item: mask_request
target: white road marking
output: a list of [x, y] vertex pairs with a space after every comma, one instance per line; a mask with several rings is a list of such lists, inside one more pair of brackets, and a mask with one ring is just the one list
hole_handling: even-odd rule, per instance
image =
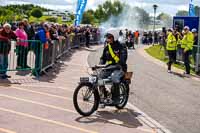
[[128, 107], [132, 109], [138, 113], [139, 113], [141, 114], [137, 116], [138, 119], [144, 122], [154, 130], [158, 131], [156, 132], [159, 133], [172, 133], [171, 131], [167, 129], [152, 118], [147, 115], [147, 114], [143, 112], [138, 108], [132, 104], [130, 103], [126, 104], [128, 105]]
[[6, 129], [2, 128], [0, 128], [0, 131], [4, 133], [16, 133], [16, 132]]
[[68, 128], [69, 128], [83, 132], [88, 133], [97, 133], [97, 132], [89, 130], [84, 129], [76, 126], [71, 125], [57, 121], [52, 120], [36, 116], [20, 112], [19, 112], [12, 110], [4, 108], [1, 108], [0, 106], [0, 110], [2, 111], [11, 113], [17, 115], [33, 119], [41, 121], [48, 123], [50, 123], [55, 125], [62, 126]]

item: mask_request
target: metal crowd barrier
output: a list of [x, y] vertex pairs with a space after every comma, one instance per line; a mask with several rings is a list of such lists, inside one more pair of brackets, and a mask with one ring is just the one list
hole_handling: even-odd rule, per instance
[[84, 46], [86, 42], [86, 39], [84, 34], [82, 33], [83, 34], [79, 34], [80, 44], [82, 46]]
[[[195, 72], [199, 72], [200, 70], [200, 44], [199, 46], [195, 45], [194, 44], [192, 53], [190, 57], [191, 62], [193, 62], [193, 64], [191, 64], [191, 67], [195, 69]], [[177, 48], [177, 61], [183, 64], [184, 60], [183, 62], [183, 52], [180, 46]]]
[[40, 41], [32, 40], [27, 40], [25, 41], [17, 41], [19, 42], [14, 41], [8, 42], [0, 41], [0, 75], [2, 75], [6, 73], [8, 71], [28, 71], [33, 70], [31, 71], [35, 74], [34, 75], [38, 76], [41, 68], [41, 54], [42, 46]]
[[[73, 47], [76, 48], [81, 47], [79, 46], [84, 46], [86, 43], [86, 38], [84, 34], [85, 33], [77, 33], [79, 34], [75, 35], [75, 37], [73, 41], [73, 45], [74, 43]], [[99, 44], [101, 40], [101, 38], [100, 34], [99, 34], [92, 32], [90, 35], [90, 45], [93, 44]]]
[[71, 48], [79, 48], [80, 46], [80, 39], [81, 35], [79, 34], [78, 34], [74, 36], [72, 40], [72, 43]]
[[[85, 36], [83, 33], [80, 33], [76, 35], [68, 35], [67, 37], [63, 38], [62, 37], [58, 40], [54, 40], [49, 43], [48, 45], [49, 45], [48, 49], [43, 48], [42, 65], [42, 71], [45, 72], [45, 70], [53, 66], [56, 62], [61, 57], [65, 54], [71, 50], [69, 49], [78, 48], [85, 45], [86, 41]], [[93, 38], [90, 39], [91, 42], [89, 43], [94, 44], [98, 44], [99, 41], [100, 43], [100, 37], [96, 34], [92, 34]]]
[[[0, 75], [3, 74], [8, 71], [32, 71], [34, 75], [39, 76], [39, 73], [44, 72], [46, 72], [46, 69], [53, 67], [57, 60], [65, 54], [69, 52], [71, 48], [78, 48], [81, 46], [85, 45], [85, 35], [83, 34], [79, 34], [75, 35], [70, 35], [66, 37], [62, 37], [58, 40], [54, 40], [47, 43], [49, 45], [43, 44], [39, 41], [35, 40], [29, 40], [17, 42], [15, 41], [10, 42], [6, 42], [0, 41]], [[97, 36], [99, 35], [92, 34], [91, 42], [90, 43], [92, 44], [97, 43], [100, 41], [100, 37]]]
[[194, 55], [192, 56], [196, 56], [193, 58], [195, 59], [194, 63], [195, 61], [195, 71], [198, 72], [200, 71], [200, 43], [197, 47], [197, 45], [194, 45], [194, 52], [193, 50]]
[[92, 33], [90, 37], [90, 43], [93, 44], [98, 44], [100, 41], [100, 34], [94, 33]]

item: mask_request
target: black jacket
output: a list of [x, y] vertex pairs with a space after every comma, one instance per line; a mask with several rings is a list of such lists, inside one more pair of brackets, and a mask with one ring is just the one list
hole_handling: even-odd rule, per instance
[[34, 40], [35, 36], [35, 31], [33, 27], [34, 26], [28, 25], [30, 26], [25, 26], [24, 29], [28, 36], [28, 40]]
[[[111, 45], [112, 48], [115, 54], [116, 55], [118, 56], [120, 60], [118, 64], [120, 64], [125, 72], [126, 70], [127, 72], [127, 65], [126, 63], [128, 54], [127, 53], [127, 48], [123, 46], [117, 41], [112, 44]], [[107, 61], [112, 61], [114, 66], [116, 64], [115, 61], [110, 54], [108, 47], [108, 45], [104, 48], [103, 53], [100, 60], [100, 64], [106, 64]]]
[[194, 45], [198, 45], [198, 36], [195, 36], [194, 39]]

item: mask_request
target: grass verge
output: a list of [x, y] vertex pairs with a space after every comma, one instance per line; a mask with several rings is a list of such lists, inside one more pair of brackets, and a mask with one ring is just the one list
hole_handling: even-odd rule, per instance
[[[146, 52], [153, 57], [157, 59], [166, 63], [170, 60], [165, 56], [165, 53], [164, 48], [159, 45], [155, 45], [153, 46], [152, 46], [147, 49], [145, 49]], [[175, 64], [173, 64], [173, 66], [179, 69], [185, 70], [185, 68], [183, 64], [179, 63]], [[195, 74], [195, 73], [194, 69], [191, 69], [191, 73], [194, 74]], [[191, 59], [192, 65], [194, 61]]]

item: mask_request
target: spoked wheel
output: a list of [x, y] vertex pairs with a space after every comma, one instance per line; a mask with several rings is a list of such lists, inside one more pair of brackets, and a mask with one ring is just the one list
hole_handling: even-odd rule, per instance
[[92, 85], [88, 84], [80, 84], [76, 89], [74, 93], [73, 99], [74, 105], [75, 108], [80, 115], [87, 116], [91, 115], [93, 112], [97, 110], [99, 103], [99, 98], [97, 90], [93, 90], [92, 87]]
[[128, 101], [129, 95], [129, 85], [127, 85], [123, 83], [122, 82], [119, 86], [120, 92], [120, 98], [119, 96], [120, 100], [120, 103], [114, 107], [118, 108], [116, 109], [123, 109], [126, 105]]

